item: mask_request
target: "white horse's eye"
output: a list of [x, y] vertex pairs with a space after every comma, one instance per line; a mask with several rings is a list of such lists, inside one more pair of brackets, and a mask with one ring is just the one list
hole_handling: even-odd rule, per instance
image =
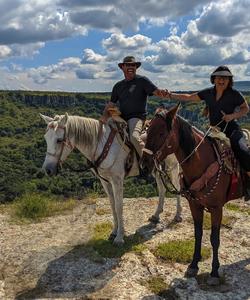
[[63, 142], [63, 139], [57, 139], [57, 144], [59, 144]]

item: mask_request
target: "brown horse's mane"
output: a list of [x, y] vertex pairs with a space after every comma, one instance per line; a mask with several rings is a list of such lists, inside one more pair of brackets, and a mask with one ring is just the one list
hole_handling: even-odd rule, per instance
[[[189, 156], [194, 149], [196, 145], [196, 143], [192, 128], [192, 125], [186, 120], [182, 117], [178, 115], [177, 114], [177, 118], [179, 123], [178, 129], [179, 143], [180, 147], [184, 153], [185, 157]], [[172, 119], [168, 118], [166, 118], [167, 126], [168, 131], [170, 131], [172, 127]]]

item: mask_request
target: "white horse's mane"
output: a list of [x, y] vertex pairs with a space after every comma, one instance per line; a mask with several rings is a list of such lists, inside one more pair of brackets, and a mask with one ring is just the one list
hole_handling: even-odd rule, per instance
[[74, 136], [75, 142], [77, 144], [80, 146], [83, 146], [97, 144], [98, 129], [100, 125], [99, 121], [91, 118], [82, 117], [78, 116], [69, 116], [68, 119], [66, 126], [66, 129], [68, 137], [70, 137]]

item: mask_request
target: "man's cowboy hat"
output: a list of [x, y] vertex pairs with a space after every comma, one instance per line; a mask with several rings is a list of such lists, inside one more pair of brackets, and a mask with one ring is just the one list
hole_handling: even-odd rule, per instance
[[213, 73], [212, 72], [210, 79], [212, 84], [213, 83], [214, 83], [215, 76], [230, 77], [231, 77], [232, 79], [233, 75], [227, 66], [221, 66], [217, 67]]
[[127, 64], [131, 64], [129, 63], [133, 64], [136, 64], [136, 68], [139, 68], [141, 66], [141, 62], [136, 62], [135, 57], [133, 56], [126, 56], [123, 60], [123, 62], [122, 63], [118, 63], [119, 68], [123, 68], [122, 67], [125, 63]]

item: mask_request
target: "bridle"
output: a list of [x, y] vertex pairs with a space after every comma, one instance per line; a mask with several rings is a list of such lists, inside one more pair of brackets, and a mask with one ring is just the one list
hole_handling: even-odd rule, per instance
[[[162, 168], [162, 166], [159, 159], [162, 153], [165, 148], [166, 147], [170, 149], [172, 146], [168, 144], [166, 146], [166, 141], [168, 140], [165, 140], [158, 150], [155, 153], [151, 150], [144, 147], [142, 150], [142, 152], [144, 152], [151, 156], [153, 160], [156, 171], [158, 172], [163, 183], [167, 191], [173, 194], [179, 195], [181, 194], [179, 190], [176, 188], [171, 179], [168, 173], [175, 169], [179, 164], [180, 163], [176, 163], [172, 168], [165, 171]], [[174, 190], [170, 190], [165, 181], [165, 178], [167, 178], [168, 182], [169, 182], [173, 189]], [[164, 119], [164, 117], [159, 113], [155, 115], [157, 116], [155, 117], [160, 117]]]
[[[172, 148], [172, 146], [168, 144], [166, 146], [167, 138], [160, 147], [155, 153], [151, 150], [144, 147], [142, 150], [142, 152], [144, 152], [151, 156], [152, 156], [154, 163], [156, 167], [159, 165], [160, 161], [160, 159], [159, 159], [162, 153], [165, 148]], [[165, 120], [161, 113], [157, 113], [155, 117], [159, 117], [164, 119]], [[172, 134], [169, 135], [173, 135], [173, 132]], [[176, 165], [177, 166], [179, 163]], [[171, 136], [170, 137], [171, 139]]]
[[[210, 132], [213, 127], [214, 126], [210, 126], [199, 142], [188, 156], [185, 157], [181, 162], [176, 164], [176, 165], [166, 172], [163, 171], [159, 159], [159, 157], [162, 153], [162, 149], [164, 149], [166, 142], [166, 141], [161, 145], [160, 149], [156, 151], [156, 153], [155, 154], [152, 150], [145, 148], [144, 147], [143, 152], [148, 153], [146, 154], [151, 155], [156, 169], [160, 174], [163, 183], [166, 189], [171, 192], [175, 194], [180, 194], [183, 196], [188, 196], [195, 200], [200, 200], [207, 197], [214, 191], [218, 184], [221, 175], [222, 169], [222, 165], [221, 163], [217, 173], [216, 180], [214, 184], [210, 190], [202, 196], [200, 197], [193, 197], [189, 189], [178, 191], [177, 189], [172, 182], [171, 179], [168, 174], [169, 171], [171, 172], [174, 168], [176, 168], [179, 163], [179, 166], [180, 166], [190, 158], [196, 152]], [[174, 188], [174, 192], [170, 191], [167, 186], [162, 176], [167, 177], [168, 180], [173, 188]], [[224, 120], [222, 120], [215, 126], [217, 126]], [[196, 128], [192, 126], [193, 130], [197, 130]], [[173, 146], [168, 146], [166, 147], [170, 148]]]
[[56, 125], [50, 124], [52, 125], [48, 125], [47, 130], [46, 132], [51, 129], [57, 130], [59, 128], [64, 130], [63, 138], [61, 142], [61, 148], [58, 156], [57, 153], [52, 153], [48, 151], [46, 151], [46, 155], [48, 155], [57, 158], [57, 160], [61, 167], [62, 163], [63, 165], [64, 160], [61, 159], [65, 146], [69, 148], [72, 151], [74, 148], [70, 141], [67, 137], [66, 131], [66, 127], [64, 126]]

